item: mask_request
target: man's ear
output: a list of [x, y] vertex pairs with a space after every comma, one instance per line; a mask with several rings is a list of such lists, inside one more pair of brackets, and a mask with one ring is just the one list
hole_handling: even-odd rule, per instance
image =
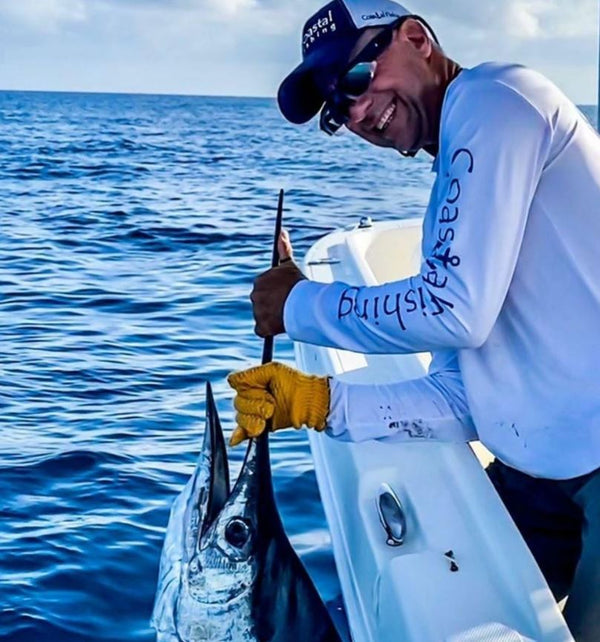
[[426, 29], [418, 20], [411, 18], [407, 18], [396, 31], [395, 36], [399, 41], [410, 44], [422, 57], [427, 58], [431, 55], [432, 49], [432, 43]]

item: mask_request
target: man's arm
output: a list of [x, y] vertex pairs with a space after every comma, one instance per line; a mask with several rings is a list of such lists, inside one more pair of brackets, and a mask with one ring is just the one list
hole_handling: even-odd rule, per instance
[[416, 439], [429, 439], [458, 442], [472, 441], [478, 438], [470, 414], [456, 355], [452, 350], [433, 355], [428, 375], [421, 378], [383, 385], [359, 384], [348, 384], [333, 378], [330, 383], [331, 398], [326, 430], [331, 437], [345, 441], [363, 441], [369, 439], [392, 441], [404, 441]]
[[318, 431], [327, 430], [331, 437], [347, 441], [363, 441], [369, 439], [404, 440], [423, 439], [462, 442], [477, 438], [471, 419], [456, 359], [449, 351], [440, 359], [434, 358], [429, 375], [418, 379], [390, 384], [348, 384], [334, 378], [306, 374], [280, 363], [270, 363], [232, 374], [227, 379], [236, 392], [234, 402], [237, 426], [231, 438], [231, 444], [235, 445], [249, 438], [257, 437], [265, 431], [267, 419], [271, 419], [271, 430], [306, 426]]
[[372, 439], [392, 441], [431, 440], [465, 442], [478, 438], [464, 399], [461, 377], [448, 377], [443, 373], [436, 373], [422, 378], [382, 385], [366, 384], [349, 384], [334, 378], [330, 381], [331, 406], [327, 421], [326, 433], [330, 436], [340, 440], [357, 442]]
[[479, 347], [486, 340], [503, 305], [519, 254], [528, 214], [550, 147], [550, 125], [524, 97], [498, 81], [480, 80], [466, 83], [450, 97], [441, 138], [438, 179], [424, 231], [424, 260], [419, 273], [408, 279], [373, 287], [353, 287], [343, 283], [326, 284], [304, 280], [294, 285], [285, 303], [283, 323], [288, 334], [294, 340], [370, 353], [398, 353]]

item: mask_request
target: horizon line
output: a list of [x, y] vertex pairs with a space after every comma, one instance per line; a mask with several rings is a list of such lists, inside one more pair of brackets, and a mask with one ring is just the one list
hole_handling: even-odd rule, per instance
[[161, 91], [152, 92], [150, 91], [121, 91], [99, 90], [53, 89], [28, 89], [0, 88], [0, 93], [42, 93], [75, 94], [108, 95], [135, 96], [165, 96], [182, 97], [205, 98], [230, 98], [253, 99], [270, 99], [275, 100], [277, 96], [222, 94], [206, 94], [184, 93], [173, 93]]
[[[67, 94], [102, 95], [127, 96], [164, 96], [188, 98], [228, 98], [266, 100], [276, 100], [276, 96], [252, 95], [220, 94], [171, 93], [160, 91], [155, 92], [145, 91], [113, 91], [107, 90], [43, 89], [26, 89], [0, 88], [0, 93], [44, 93]], [[600, 106], [596, 103], [580, 102], [572, 101], [576, 106], [581, 107], [597, 108]]]

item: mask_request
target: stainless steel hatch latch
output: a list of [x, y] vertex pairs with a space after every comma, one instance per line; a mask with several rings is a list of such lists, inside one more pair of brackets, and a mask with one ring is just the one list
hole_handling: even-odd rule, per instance
[[402, 545], [406, 534], [406, 517], [401, 503], [394, 491], [387, 483], [383, 483], [380, 487], [376, 503], [380, 521], [387, 535], [387, 544], [394, 547]]

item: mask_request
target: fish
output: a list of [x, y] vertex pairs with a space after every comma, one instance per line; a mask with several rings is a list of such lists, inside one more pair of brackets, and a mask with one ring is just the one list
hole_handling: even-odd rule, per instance
[[151, 622], [157, 633], [157, 642], [342, 642], [328, 610], [286, 535], [276, 505], [273, 491], [267, 437], [250, 440], [239, 476], [231, 490], [226, 446], [211, 386], [206, 382], [206, 426], [202, 446], [194, 472], [172, 506], [162, 551], [156, 596]]

